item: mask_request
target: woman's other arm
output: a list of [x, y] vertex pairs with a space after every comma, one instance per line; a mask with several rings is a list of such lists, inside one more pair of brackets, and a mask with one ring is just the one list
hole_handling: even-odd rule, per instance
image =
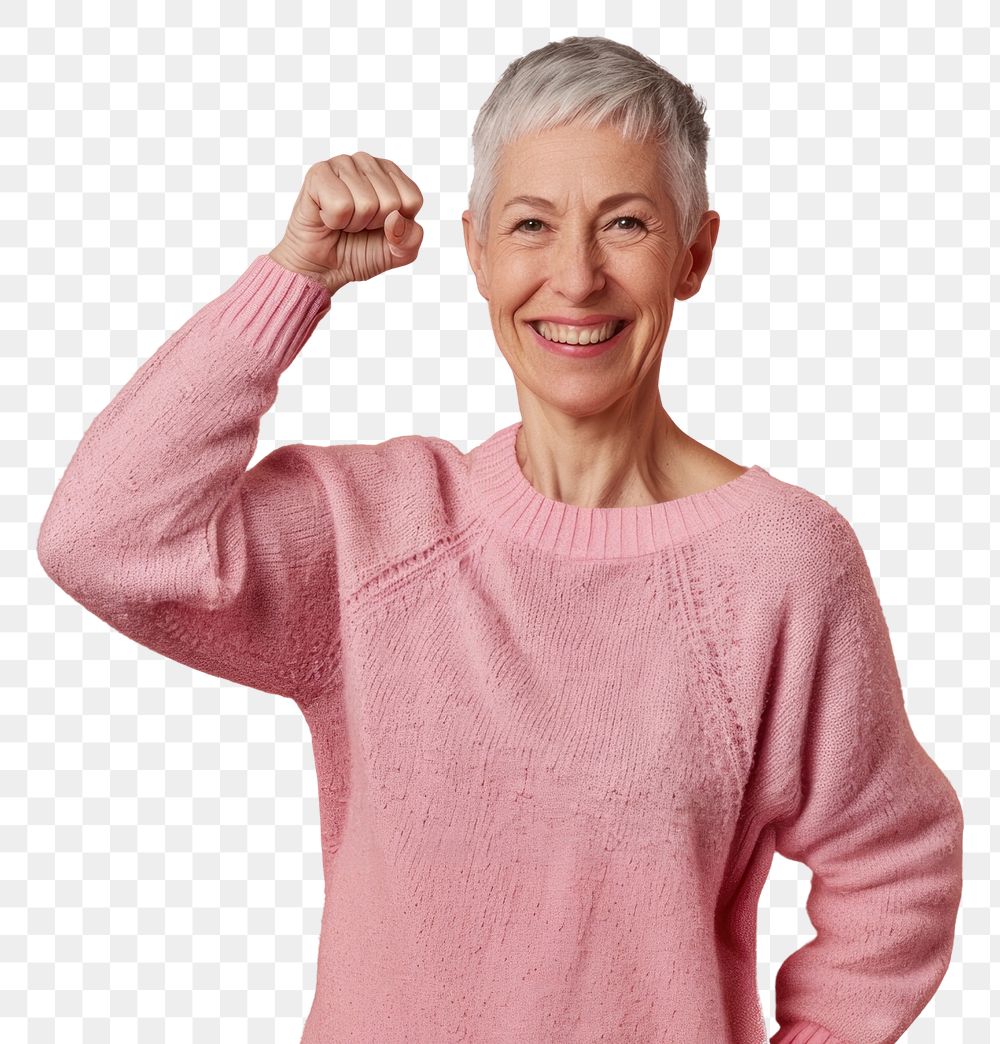
[[782, 1029], [771, 1038], [773, 1044], [809, 1041], [892, 1044], [917, 1017], [941, 983], [949, 965], [962, 886], [963, 812], [954, 788], [914, 735], [906, 710], [887, 625], [862, 547], [848, 521], [836, 511], [829, 534], [827, 572], [808, 702], [783, 731], [790, 753], [801, 761], [801, 773], [788, 810], [775, 824], [776, 851], [812, 868], [807, 910], [817, 936], [785, 959], [776, 976], [776, 1014]]

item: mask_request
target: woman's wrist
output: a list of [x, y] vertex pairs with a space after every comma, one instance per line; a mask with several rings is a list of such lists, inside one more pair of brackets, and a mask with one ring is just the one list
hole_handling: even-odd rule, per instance
[[290, 271], [303, 276], [322, 285], [333, 295], [343, 284], [335, 281], [330, 273], [326, 273], [305, 269], [295, 263], [278, 245], [268, 255], [274, 261]]

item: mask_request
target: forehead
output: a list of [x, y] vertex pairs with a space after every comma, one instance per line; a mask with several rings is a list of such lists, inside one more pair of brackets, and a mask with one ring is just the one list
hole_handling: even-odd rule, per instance
[[655, 198], [660, 184], [660, 151], [654, 142], [628, 140], [615, 128], [608, 126], [589, 128], [573, 124], [519, 137], [502, 148], [498, 162], [497, 188], [504, 193], [502, 203], [515, 194], [547, 199], [559, 204], [559, 195], [578, 194], [588, 197], [597, 192], [597, 198], [628, 192], [643, 192]]

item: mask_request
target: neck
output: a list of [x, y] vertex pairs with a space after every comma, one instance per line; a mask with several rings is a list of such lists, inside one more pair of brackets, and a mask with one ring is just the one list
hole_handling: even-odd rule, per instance
[[627, 416], [576, 418], [542, 409], [525, 416], [515, 444], [516, 459], [526, 480], [546, 498], [581, 507], [634, 507], [658, 503], [678, 496], [680, 463], [692, 440], [676, 426], [657, 399], [653, 407], [638, 415], [634, 410]]

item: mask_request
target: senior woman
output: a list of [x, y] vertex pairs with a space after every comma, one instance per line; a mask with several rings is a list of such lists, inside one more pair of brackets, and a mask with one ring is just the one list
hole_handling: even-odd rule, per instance
[[961, 886], [961, 805], [909, 726], [884, 616], [861, 547], [848, 521], [825, 500], [756, 466], [741, 467], [683, 433], [660, 405], [657, 376], [675, 302], [696, 294], [711, 262], [720, 216], [706, 207], [704, 109], [691, 90], [650, 59], [610, 39], [569, 37], [513, 62], [482, 109], [474, 133], [476, 170], [463, 231], [499, 347], [513, 371], [522, 418], [464, 454], [441, 438], [408, 435], [373, 445], [284, 445], [246, 470], [281, 373], [293, 362], [342, 286], [413, 262], [421, 242], [419, 188], [395, 163], [360, 152], [310, 167], [282, 242], [174, 334], [138, 371], [88, 429], [56, 491], [39, 534], [38, 555], [53, 581], [114, 628], [177, 662], [296, 701], [310, 728], [318, 777], [326, 897], [315, 992], [303, 1042], [764, 1042], [767, 1036], [755, 982], [757, 902], [775, 850], [813, 869], [808, 909], [818, 936], [780, 966], [775, 1042], [895, 1042], [936, 990], [948, 965]]

